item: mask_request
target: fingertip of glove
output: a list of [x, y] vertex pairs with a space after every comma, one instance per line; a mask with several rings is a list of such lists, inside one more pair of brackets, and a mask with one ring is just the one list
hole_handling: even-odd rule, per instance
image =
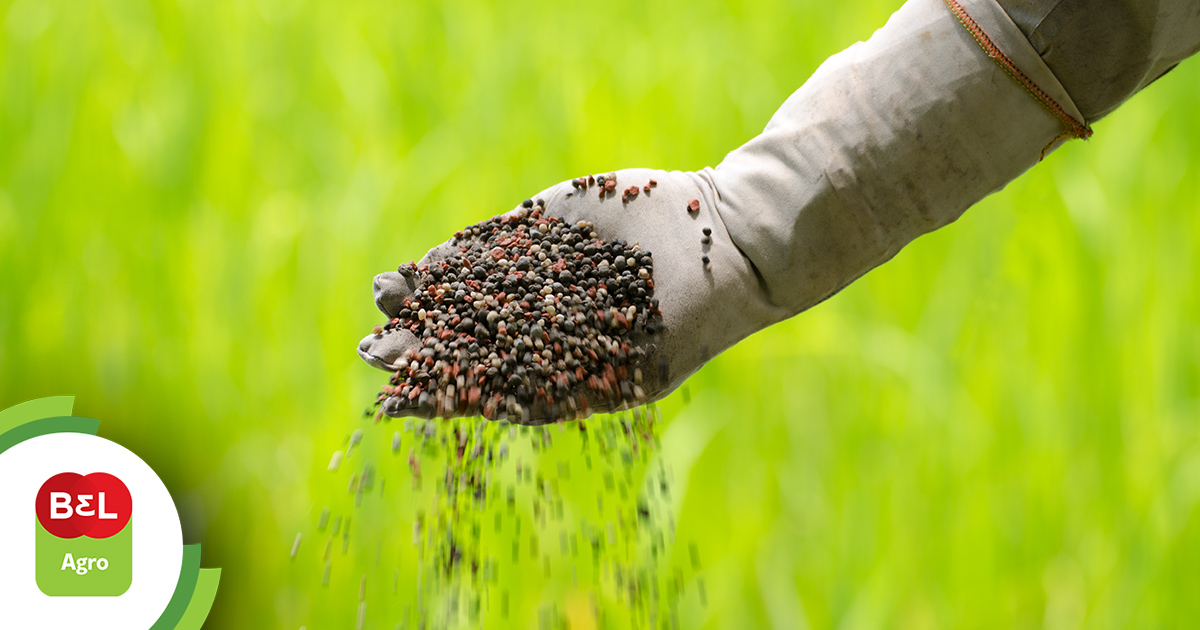
[[408, 349], [416, 347], [417, 343], [416, 337], [408, 331], [403, 329], [396, 329], [380, 334], [369, 334], [360, 341], [357, 351], [364, 361], [373, 366], [386, 371], [393, 371], [397, 369], [396, 363]]
[[458, 249], [453, 240], [451, 239], [429, 250], [421, 260], [419, 264], [428, 264], [433, 262], [446, 260], [457, 253]]
[[415, 287], [411, 278], [397, 272], [385, 272], [375, 276], [373, 283], [373, 292], [377, 308], [389, 317], [396, 317], [403, 306], [404, 299], [413, 295], [415, 291]]

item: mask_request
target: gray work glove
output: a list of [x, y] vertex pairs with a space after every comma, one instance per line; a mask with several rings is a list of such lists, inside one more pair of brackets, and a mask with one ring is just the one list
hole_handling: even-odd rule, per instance
[[[657, 189], [628, 203], [575, 192], [569, 181], [542, 192], [547, 214], [570, 221], [590, 220], [604, 240], [624, 239], [654, 253], [655, 285], [665, 324], [663, 337], [649, 351], [667, 367], [642, 384], [649, 401], [666, 395], [713, 356], [756, 331], [813, 306], [888, 259], [914, 238], [952, 222], [969, 206], [1008, 183], [1065, 141], [1063, 117], [1052, 114], [992, 60], [942, 0], [910, 0], [873, 37], [830, 58], [787, 100], [760, 135], [728, 155], [717, 168], [690, 173], [636, 169], [617, 172], [619, 189], [657, 179]], [[1071, 118], [1086, 122], [1054, 74], [995, 0], [960, 0], [963, 7], [1003, 52]], [[367, 336], [358, 348], [365, 361], [386, 370], [416, 339], [403, 331]], [[376, 304], [391, 317], [412, 287], [398, 273], [384, 273], [375, 279]], [[412, 413], [389, 401], [383, 405], [388, 414]], [[446, 255], [449, 245], [433, 249], [424, 260]], [[712, 228], [711, 245], [701, 245], [703, 227]], [[699, 200], [699, 212], [690, 215], [684, 208], [693, 199]], [[548, 420], [535, 414], [524, 421]]]
[[[688, 173], [641, 169], [616, 171], [617, 193], [601, 197], [596, 186], [581, 191], [567, 181], [533, 196], [543, 201], [546, 214], [572, 225], [581, 220], [589, 221], [604, 241], [624, 240], [652, 253], [654, 292], [663, 316], [662, 336], [642, 342], [647, 356], [640, 364], [643, 403], [664, 397], [713, 356], [748, 335], [787, 316], [787, 312], [763, 299], [753, 265], [734, 245], [718, 211], [710, 173]], [[370, 364], [392, 372], [405, 351], [419, 347], [418, 338], [404, 328], [398, 328], [363, 338], [358, 352]], [[390, 318], [396, 317], [416, 289], [415, 276], [389, 272], [378, 275], [374, 280], [375, 305]], [[449, 241], [427, 253], [418, 265], [457, 255], [458, 247]], [[579, 391], [588, 397], [590, 411], [608, 411], [621, 403], [603, 399], [581, 387]], [[556, 419], [545, 415], [545, 410], [537, 406], [522, 421], [535, 423]], [[399, 409], [394, 400], [383, 407], [389, 415], [418, 413], [411, 409]], [[625, 203], [619, 192], [634, 185], [640, 192]], [[688, 209], [693, 200], [700, 202], [696, 211]], [[652, 179], [656, 187], [644, 192]], [[512, 213], [523, 211], [519, 205]]]

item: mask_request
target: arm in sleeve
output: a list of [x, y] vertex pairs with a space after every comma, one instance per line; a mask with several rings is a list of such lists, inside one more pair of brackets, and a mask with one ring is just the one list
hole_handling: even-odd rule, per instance
[[[760, 279], [761, 299], [790, 315], [811, 307], [893, 256], [912, 239], [952, 222], [971, 205], [1007, 184], [1033, 165], [1063, 140], [1064, 123], [992, 60], [942, 0], [910, 0], [873, 36], [828, 59], [779, 109], [762, 134], [729, 154], [719, 166], [699, 173], [711, 183], [717, 210], [736, 245], [753, 265]], [[1089, 112], [1106, 112], [1197, 48], [1197, 3], [1169, 0], [1143, 14], [1170, 17], [1156, 21], [1150, 62], [1139, 58], [1138, 79], [1113, 95], [1073, 85], [1076, 75], [1057, 63], [1058, 44], [1051, 40], [1039, 49], [995, 0], [959, 0], [1005, 54], [1074, 119], [1087, 121], [1072, 97], [1080, 89]], [[1018, 0], [1036, 5], [1061, 5], [1073, 2]], [[1100, 34], [1090, 45], [1104, 46]], [[1065, 86], [1058, 75], [1070, 77]]]
[[1200, 50], [1200, 0], [999, 0], [1001, 5], [1070, 94], [1088, 121], [1099, 120], [1133, 95], [1175, 67], [1179, 62]]

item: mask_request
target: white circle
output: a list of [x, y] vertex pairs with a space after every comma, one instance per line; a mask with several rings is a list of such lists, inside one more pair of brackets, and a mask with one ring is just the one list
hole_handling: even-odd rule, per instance
[[[81, 627], [118, 630], [146, 630], [153, 625], [167, 606], [179, 581], [183, 549], [181, 526], [173, 499], [156, 473], [135, 454], [114, 442], [92, 435], [77, 433], [55, 433], [27, 440], [0, 454], [0, 554], [0, 609], [4, 628], [16, 630], [73, 630]], [[131, 494], [134, 510], [132, 583], [127, 593], [117, 597], [51, 597], [40, 592], [35, 579], [35, 501], [40, 486], [52, 476], [70, 472], [86, 475], [97, 471], [112, 474], [125, 483]]]

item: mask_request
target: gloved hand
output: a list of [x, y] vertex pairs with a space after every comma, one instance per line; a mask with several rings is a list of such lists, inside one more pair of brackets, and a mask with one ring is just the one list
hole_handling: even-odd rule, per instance
[[[597, 186], [582, 190], [567, 181], [533, 196], [543, 201], [546, 214], [572, 225], [581, 220], [591, 222], [604, 241], [623, 240], [653, 254], [654, 293], [663, 316], [662, 334], [656, 339], [645, 339], [639, 402], [648, 402], [666, 395], [708, 360], [743, 337], [786, 316], [785, 311], [764, 301], [753, 265], [733, 243], [719, 215], [709, 173], [688, 173], [641, 169], [616, 171], [617, 194], [599, 195]], [[419, 348], [419, 340], [406, 329], [398, 328], [365, 337], [359, 345], [359, 354], [372, 365], [391, 372], [407, 350]], [[376, 306], [390, 318], [396, 317], [417, 288], [415, 275], [388, 272], [375, 276], [374, 287]], [[607, 411], [628, 401], [606, 399], [581, 387], [589, 402], [589, 411]], [[428, 252], [419, 265], [457, 255], [459, 247], [449, 241]], [[535, 423], [556, 419], [547, 416], [545, 406], [534, 406], [521, 421]], [[386, 414], [418, 414], [418, 410], [401, 408], [395, 397], [383, 406]], [[621, 191], [635, 185], [639, 194], [623, 202]], [[693, 199], [699, 203], [695, 212], [688, 208]], [[652, 179], [656, 186], [645, 191]], [[434, 415], [432, 408], [421, 415]], [[520, 205], [511, 212], [523, 211]]]
[[[635, 169], [617, 172], [619, 190], [655, 179], [658, 187], [628, 203], [577, 192], [568, 181], [541, 193], [549, 216], [593, 222], [603, 240], [624, 239], [654, 253], [656, 290], [665, 323], [663, 337], [648, 350], [667, 369], [650, 371], [642, 388], [649, 401], [666, 395], [710, 358], [755, 331], [813, 306], [891, 257], [914, 238], [954, 221], [965, 209], [1030, 168], [1065, 140], [1064, 127], [1086, 122], [1055, 75], [995, 0], [910, 0], [870, 39], [829, 58], [780, 108], [762, 134], [728, 155], [718, 168], [689, 173]], [[416, 340], [404, 331], [366, 337], [358, 351], [371, 364], [387, 370]], [[983, 50], [984, 42], [961, 24], [948, 3], [966, 11], [994, 46], [1039, 89], [1037, 98]], [[391, 317], [414, 286], [397, 273], [384, 273], [375, 279], [376, 304]], [[389, 398], [383, 410], [392, 415], [412, 412]], [[432, 249], [425, 261], [448, 255], [451, 245]], [[534, 412], [517, 421], [551, 420]], [[711, 228], [711, 245], [701, 244], [705, 227]], [[690, 215], [684, 208], [695, 198], [699, 211]]]

